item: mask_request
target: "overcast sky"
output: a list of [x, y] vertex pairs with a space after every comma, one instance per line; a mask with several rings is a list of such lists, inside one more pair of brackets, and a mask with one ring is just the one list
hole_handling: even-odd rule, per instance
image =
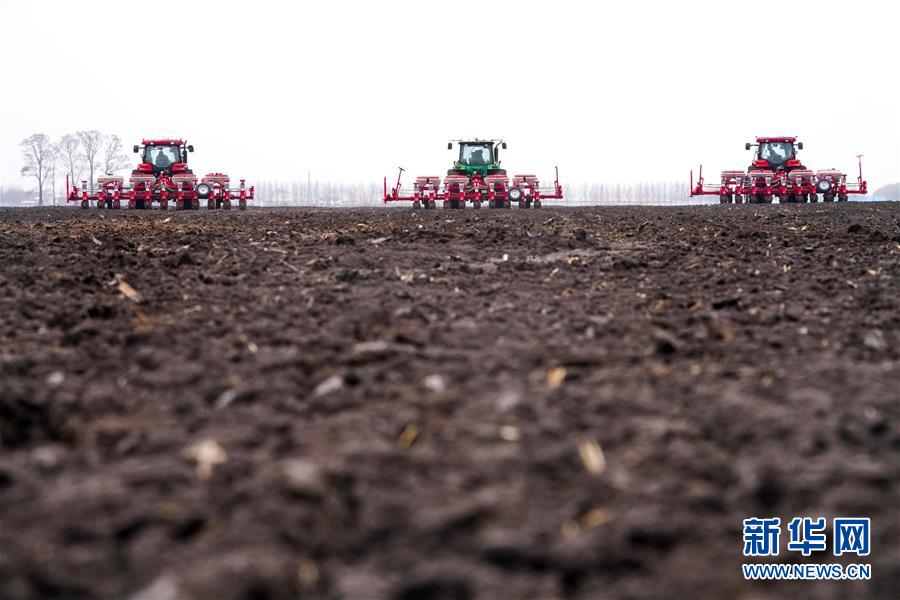
[[412, 174], [443, 174], [452, 159], [446, 140], [459, 137], [505, 137], [510, 145], [502, 160], [510, 172], [534, 172], [546, 177], [558, 163], [563, 181], [687, 180], [689, 171], [702, 161], [710, 173], [748, 165], [744, 143], [757, 135], [797, 135], [805, 142], [804, 161], [812, 169], [836, 167], [855, 172], [856, 154], [865, 153], [864, 168], [872, 187], [900, 180], [900, 10], [897, 3], [880, 1], [628, 2], [501, 1], [469, 2], [221, 2], [63, 2], [0, 0], [0, 84], [0, 183], [21, 184], [19, 140], [38, 131], [53, 136], [90, 128], [121, 135], [128, 147], [145, 137], [184, 136], [197, 148], [191, 159], [196, 171], [222, 170], [252, 179], [305, 179], [308, 168], [315, 180], [378, 181], [402, 165]]

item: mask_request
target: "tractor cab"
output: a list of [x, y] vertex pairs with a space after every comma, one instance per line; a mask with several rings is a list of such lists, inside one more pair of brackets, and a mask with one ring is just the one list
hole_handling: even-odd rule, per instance
[[[476, 140], [455, 140], [460, 148], [458, 158], [454, 163], [453, 168], [447, 171], [449, 175], [485, 175], [501, 173], [499, 157], [499, 148], [506, 148], [506, 143], [499, 139], [491, 140]], [[452, 149], [453, 141], [448, 143], [448, 149]]]
[[[796, 151], [803, 148], [802, 142], [797, 142], [795, 137], [780, 137], [778, 138], [757, 138], [756, 147], [757, 147], [756, 156], [749, 170], [760, 169], [779, 171], [788, 171], [805, 168], [796, 156]], [[755, 144], [747, 143], [745, 147], [748, 151]]]
[[187, 153], [193, 151], [193, 147], [180, 140], [166, 139], [162, 140], [143, 140], [142, 146], [135, 145], [132, 150], [141, 155], [142, 161], [134, 171], [147, 174], [151, 173], [157, 176], [164, 172], [171, 173], [190, 173], [187, 164]]

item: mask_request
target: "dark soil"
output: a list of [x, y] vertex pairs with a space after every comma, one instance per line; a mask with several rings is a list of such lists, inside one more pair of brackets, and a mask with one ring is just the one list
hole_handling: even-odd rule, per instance
[[[535, 211], [275, 210], [182, 213], [22, 209], [0, 211], [0, 597], [17, 598], [478, 598], [897, 597], [900, 575], [900, 204], [557, 209]], [[807, 560], [784, 550], [787, 520], [799, 517], [870, 516], [872, 520], [872, 553], [870, 582], [750, 584], [741, 577], [742, 518], [779, 515], [783, 520], [782, 560]], [[847, 562], [829, 555], [811, 562]]]

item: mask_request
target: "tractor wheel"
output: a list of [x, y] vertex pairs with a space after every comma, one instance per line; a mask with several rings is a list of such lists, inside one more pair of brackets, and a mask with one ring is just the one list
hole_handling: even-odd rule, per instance
[[838, 201], [841, 202], [847, 202], [849, 198], [848, 194], [839, 194], [838, 197]]
[[834, 202], [835, 197], [831, 194], [824, 194], [823, 197], [823, 202], [830, 203]]

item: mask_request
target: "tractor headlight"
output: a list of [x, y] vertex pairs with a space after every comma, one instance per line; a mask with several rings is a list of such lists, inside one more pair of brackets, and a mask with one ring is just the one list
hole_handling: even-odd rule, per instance
[[822, 179], [817, 182], [816, 188], [819, 193], [826, 193], [831, 190], [832, 186], [832, 182], [827, 179]]
[[508, 196], [511, 201], [518, 201], [522, 199], [523, 194], [521, 189], [517, 187], [511, 187], [508, 192]]
[[196, 191], [198, 196], [205, 198], [209, 196], [210, 192], [210, 188], [208, 184], [202, 183], [197, 186]]

